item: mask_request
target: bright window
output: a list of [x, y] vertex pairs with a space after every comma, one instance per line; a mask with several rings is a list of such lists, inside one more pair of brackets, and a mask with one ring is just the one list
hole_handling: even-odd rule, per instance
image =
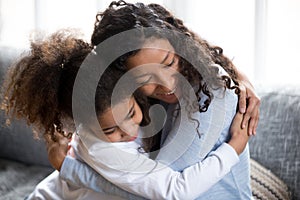
[[[158, 3], [164, 5], [180, 18], [193, 30], [210, 42], [223, 48], [224, 54], [231, 58], [236, 66], [247, 74], [255, 84], [300, 84], [300, 78], [298, 78], [299, 64], [297, 59], [300, 54], [300, 11], [300, 0], [274, 0], [270, 1], [266, 0], [246, 0], [242, 1], [238, 0], [184, 0], [139, 0], [144, 3]], [[30, 34], [35, 30], [39, 30], [50, 33], [60, 28], [74, 28], [80, 30], [88, 41], [92, 32], [96, 14], [98, 11], [102, 11], [110, 4], [111, 0], [0, 0], [0, 45], [7, 45], [24, 47], [28, 44]], [[126, 0], [129, 2], [137, 2], [138, 0]]]

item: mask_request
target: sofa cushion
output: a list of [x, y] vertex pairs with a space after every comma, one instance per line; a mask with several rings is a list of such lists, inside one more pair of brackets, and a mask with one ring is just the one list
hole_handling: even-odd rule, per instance
[[49, 167], [40, 166], [32, 165], [26, 165], [18, 162], [6, 160], [0, 158], [0, 199], [3, 200], [13, 199], [16, 200], [22, 200], [32, 192], [37, 184], [45, 177], [53, 171], [53, 169]]
[[269, 170], [264, 167], [254, 160], [252, 159], [250, 160], [251, 170], [251, 183], [253, 198], [258, 200], [265, 199], [267, 200], [272, 199], [277, 199], [288, 200], [291, 198], [291, 194], [286, 184], [279, 178]]

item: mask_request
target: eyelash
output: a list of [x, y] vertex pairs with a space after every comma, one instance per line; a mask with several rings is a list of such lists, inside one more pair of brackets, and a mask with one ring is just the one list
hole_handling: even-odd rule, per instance
[[135, 109], [130, 116], [130, 118], [134, 118], [133, 117], [135, 114]]
[[115, 132], [115, 128], [113, 131], [108, 132], [104, 132], [105, 135], [109, 135]]
[[165, 66], [170, 67], [174, 64], [175, 61], [175, 58], [173, 56], [173, 59], [171, 63]]

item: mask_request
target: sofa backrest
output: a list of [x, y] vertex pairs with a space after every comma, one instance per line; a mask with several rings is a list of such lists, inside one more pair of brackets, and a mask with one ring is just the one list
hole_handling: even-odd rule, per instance
[[257, 135], [250, 140], [250, 156], [279, 177], [289, 186], [293, 194], [296, 196], [295, 199], [300, 198], [300, 139], [300, 86], [290, 86], [274, 87], [261, 88], [259, 92], [261, 99], [260, 121], [258, 126]]
[[[27, 126], [25, 122], [21, 120], [13, 120], [10, 126], [6, 125], [6, 117], [4, 111], [0, 109], [0, 157], [13, 160], [22, 162], [28, 164], [36, 164], [41, 165], [50, 166], [47, 155], [45, 144], [43, 140], [38, 140], [34, 139], [31, 128]], [[2, 86], [3, 79], [8, 67], [13, 62], [19, 57], [24, 50], [8, 47], [0, 46], [0, 82]]]

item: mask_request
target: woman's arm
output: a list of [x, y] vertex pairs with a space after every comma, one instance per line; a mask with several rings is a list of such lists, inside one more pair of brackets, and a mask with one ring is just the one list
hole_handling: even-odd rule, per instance
[[[207, 190], [225, 176], [230, 170], [233, 165], [238, 162], [237, 154], [244, 148], [248, 140], [247, 130], [241, 130], [239, 127], [242, 119], [241, 115], [237, 115], [235, 129], [233, 129], [233, 135], [235, 135], [232, 139], [230, 145], [224, 144], [219, 148], [208, 156], [205, 160], [185, 169], [182, 173], [176, 172], [165, 166], [159, 163], [142, 156], [140, 160], [135, 162], [140, 164], [137, 166], [131, 163], [131, 167], [135, 167], [131, 174], [119, 169], [109, 168], [105, 167], [99, 168], [104, 163], [90, 163], [95, 170], [95, 172], [84, 164], [71, 158], [66, 158], [62, 166], [61, 173], [61, 177], [67, 180], [75, 183], [80, 186], [84, 185], [89, 188], [97, 191], [121, 196], [127, 199], [129, 194], [116, 187], [112, 187], [112, 184], [106, 182], [98, 173], [102, 173], [105, 177], [122, 188], [137, 195], [141, 195], [147, 198], [154, 199], [180, 199], [185, 198], [194, 199]], [[109, 155], [111, 159], [118, 159], [119, 157], [113, 157]], [[123, 162], [123, 166], [127, 164]], [[129, 161], [131, 159], [124, 159]]]

